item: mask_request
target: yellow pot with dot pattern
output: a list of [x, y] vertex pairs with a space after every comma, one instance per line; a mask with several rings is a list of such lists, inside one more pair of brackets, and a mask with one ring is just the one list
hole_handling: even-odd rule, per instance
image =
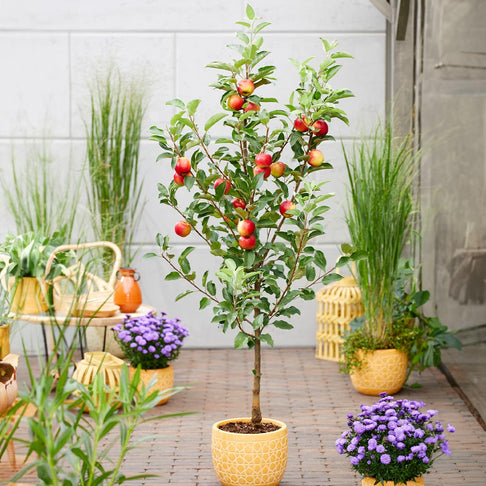
[[408, 359], [408, 353], [394, 349], [381, 350], [369, 351], [359, 350], [357, 355], [362, 364], [361, 369], [350, 374], [351, 380], [354, 387], [358, 392], [367, 395], [377, 396], [384, 391], [389, 395], [399, 392], [404, 385], [407, 373]]
[[[396, 483], [393, 481], [386, 481], [383, 483], [377, 483], [380, 485], [389, 486], [424, 486], [424, 481], [422, 477], [419, 477], [414, 480], [407, 481], [406, 485], [402, 483]], [[362, 486], [375, 486], [376, 482], [375, 478], [367, 477], [362, 479]]]
[[212, 452], [214, 469], [219, 480], [223, 486], [277, 486], [283, 478], [287, 462], [288, 446], [287, 427], [285, 423], [275, 420], [263, 419], [263, 423], [273, 423], [279, 426], [279, 430], [260, 434], [244, 434], [228, 432], [222, 430], [218, 427], [229, 422], [250, 422], [250, 418], [234, 418], [215, 423], [212, 428]]

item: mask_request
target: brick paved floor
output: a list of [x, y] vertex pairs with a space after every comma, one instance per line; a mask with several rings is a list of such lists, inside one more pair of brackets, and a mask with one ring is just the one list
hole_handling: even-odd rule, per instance
[[[150, 414], [173, 413], [183, 411], [197, 411], [195, 415], [166, 419], [145, 424], [137, 430], [135, 439], [156, 433], [163, 436], [151, 440], [131, 453], [126, 462], [125, 471], [159, 474], [158, 478], [137, 481], [137, 485], [210, 486], [219, 485], [212, 468], [210, 449], [210, 429], [213, 422], [226, 417], [248, 416], [250, 407], [251, 369], [251, 353], [245, 350], [189, 350], [185, 349], [175, 364], [176, 384], [192, 387], [171, 398], [167, 405], [156, 409]], [[334, 442], [346, 425], [346, 413], [359, 411], [360, 403], [372, 403], [376, 399], [361, 395], [354, 391], [348, 377], [339, 374], [335, 363], [315, 359], [313, 348], [298, 349], [265, 349], [262, 404], [264, 416], [277, 418], [287, 423], [289, 430], [289, 454], [287, 470], [280, 486], [354, 486], [360, 483], [348, 464], [348, 460], [335, 452]], [[426, 486], [458, 485], [481, 486], [486, 485], [486, 434], [439, 370], [431, 369], [415, 380], [424, 384], [422, 389], [404, 390], [396, 396], [424, 400], [428, 408], [439, 409], [439, 420], [456, 425], [457, 433], [450, 436], [451, 457], [441, 456], [426, 479]]]

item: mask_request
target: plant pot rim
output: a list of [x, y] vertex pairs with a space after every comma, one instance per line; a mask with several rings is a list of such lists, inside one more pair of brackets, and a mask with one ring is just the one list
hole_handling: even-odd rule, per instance
[[389, 354], [396, 353], [403, 353], [407, 354], [407, 351], [400, 350], [396, 348], [377, 349], [373, 350], [358, 348], [358, 351], [365, 353], [385, 353]]
[[225, 431], [220, 429], [219, 426], [231, 422], [251, 422], [251, 418], [247, 417], [239, 417], [237, 418], [233, 418], [221, 420], [213, 424], [212, 429], [213, 433], [216, 432], [220, 434], [225, 434], [233, 436], [247, 437], [251, 436], [258, 437], [271, 437], [269, 436], [285, 433], [287, 432], [287, 426], [285, 423], [275, 419], [267, 418], [262, 418], [262, 423], [272, 423], [281, 427], [277, 430], [260, 434], [252, 434], [238, 433]]
[[[171, 366], [173, 365], [169, 365], [164, 368], [145, 368], [141, 367], [141, 370], [148, 371], [165, 370], [173, 367]], [[129, 361], [128, 363], [129, 367], [135, 369], [136, 369], [138, 365], [136, 366], [132, 365]]]

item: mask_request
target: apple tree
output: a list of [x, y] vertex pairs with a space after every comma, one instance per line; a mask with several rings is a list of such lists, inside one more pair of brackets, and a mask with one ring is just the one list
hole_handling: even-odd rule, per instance
[[[292, 60], [301, 78], [287, 105], [280, 105], [275, 98], [262, 95], [274, 82], [275, 67], [264, 63], [269, 53], [262, 49], [263, 39], [259, 33], [270, 24], [257, 18], [252, 8], [247, 6], [245, 21], [236, 23], [245, 30], [236, 34], [239, 43], [229, 46], [236, 54], [232, 62], [212, 62], [207, 66], [220, 72], [212, 87], [221, 90], [220, 110], [203, 123], [198, 118], [199, 100], [184, 101], [177, 99], [167, 102], [178, 110], [165, 129], [151, 127], [151, 137], [163, 150], [157, 160], [165, 159], [174, 171], [173, 181], [168, 185], [158, 184], [160, 203], [170, 207], [181, 216], [174, 230], [181, 238], [193, 232], [206, 244], [211, 255], [220, 260], [219, 270], [212, 276], [208, 270], [198, 276], [191, 266], [190, 257], [194, 247], [189, 245], [177, 255], [169, 245], [169, 235], [157, 234], [160, 255], [170, 267], [166, 280], [185, 279], [190, 287], [176, 299], [197, 291], [200, 295], [200, 310], [212, 305], [214, 313], [213, 321], [224, 331], [237, 329], [234, 345], [238, 348], [248, 346], [254, 349], [252, 424], [259, 425], [262, 416], [260, 406], [261, 342], [273, 345], [272, 328], [292, 329], [292, 317], [300, 312], [293, 302], [299, 298], [309, 300], [314, 298], [313, 286], [318, 283], [327, 284], [340, 278], [328, 264], [324, 253], [312, 245], [324, 232], [322, 224], [330, 195], [322, 192], [324, 184], [313, 173], [332, 169], [320, 147], [333, 138], [327, 131], [334, 118], [348, 124], [346, 114], [337, 106], [340, 100], [353, 95], [348, 89], [332, 89], [330, 81], [342, 67], [337, 60], [352, 56], [336, 50], [337, 43], [321, 39], [324, 55], [317, 67], [312, 67], [312, 58], [300, 63]], [[190, 191], [190, 203], [183, 208], [178, 199], [181, 191]], [[218, 123], [226, 137], [216, 138], [210, 135]], [[353, 256], [342, 256], [336, 266], [342, 266]]]

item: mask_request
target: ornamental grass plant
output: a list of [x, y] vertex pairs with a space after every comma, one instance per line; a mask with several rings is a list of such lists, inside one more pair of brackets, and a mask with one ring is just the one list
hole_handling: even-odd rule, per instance
[[144, 316], [132, 318], [128, 314], [122, 323], [113, 327], [114, 336], [123, 351], [125, 356], [133, 367], [139, 366], [143, 369], [159, 369], [166, 368], [171, 360], [175, 360], [178, 356], [184, 340], [189, 334], [188, 330], [181, 325], [179, 319], [168, 319], [164, 312], [158, 318], [153, 310]]
[[[111, 241], [118, 245], [122, 251], [125, 266], [129, 266], [134, 256], [131, 246], [144, 205], [142, 194], [142, 182], [139, 172], [139, 151], [142, 121], [146, 109], [147, 95], [141, 80], [124, 78], [119, 70], [110, 67], [103, 77], [98, 77], [90, 84], [90, 110], [89, 117], [85, 122], [87, 141], [88, 175], [88, 200], [95, 238], [101, 241]], [[107, 250], [103, 256], [105, 272], [112, 267], [113, 257]]]
[[[362, 477], [371, 477], [378, 481], [391, 481], [404, 484], [419, 477], [428, 472], [438, 456], [451, 454], [442, 423], [433, 418], [438, 414], [437, 410], [420, 411], [425, 406], [424, 402], [399, 399], [380, 393], [380, 400], [371, 406], [361, 405], [361, 413], [356, 415], [348, 414], [348, 429], [336, 440], [335, 445], [338, 453], [349, 457], [352, 466]], [[447, 431], [452, 433], [456, 429], [448, 423]]]

